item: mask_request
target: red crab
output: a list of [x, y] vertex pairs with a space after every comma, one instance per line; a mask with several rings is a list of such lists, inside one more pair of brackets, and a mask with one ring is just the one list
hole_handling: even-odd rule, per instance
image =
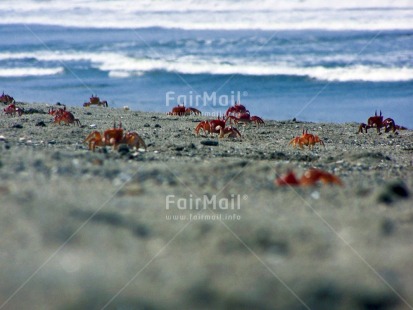
[[4, 90], [2, 94], [0, 97], [0, 102], [4, 103], [5, 104], [13, 104], [15, 102], [14, 98], [6, 94], [4, 94]]
[[377, 111], [375, 111], [375, 115], [368, 118], [367, 124], [363, 123], [360, 124], [359, 128], [358, 133], [363, 133], [363, 128], [367, 134], [368, 129], [372, 128], [376, 128], [377, 132], [380, 133], [380, 128], [384, 128], [385, 132], [389, 132], [391, 130], [393, 133], [397, 130], [406, 130], [407, 128], [402, 126], [396, 125], [394, 120], [391, 118], [387, 118], [383, 120], [382, 112], [380, 110], [380, 115], [377, 115]]
[[226, 124], [226, 119], [223, 118], [223, 119], [218, 118], [218, 119], [207, 121], [201, 121], [197, 126], [195, 129], [196, 134], [199, 135], [199, 131], [202, 129], [204, 132], [205, 133], [210, 133], [211, 135], [214, 133], [220, 134], [220, 128], [225, 128]]
[[229, 114], [228, 119], [229, 117], [231, 124], [233, 120], [235, 124], [240, 123], [248, 123], [253, 122], [257, 124], [258, 127], [261, 124], [265, 124], [265, 123], [262, 118], [261, 118], [257, 116], [250, 116], [249, 110], [245, 112], [239, 113], [235, 116], [234, 115], [230, 115]]
[[336, 184], [342, 186], [343, 184], [341, 180], [336, 176], [328, 172], [321, 170], [322, 169], [311, 168], [304, 173], [299, 180], [294, 173], [295, 172], [290, 171], [286, 174], [278, 178], [274, 181], [276, 185], [281, 186], [296, 186], [300, 185], [305, 186], [310, 186], [316, 184], [319, 180], [324, 184]]
[[66, 106], [62, 107], [64, 108], [59, 108], [55, 110], [53, 107], [49, 108], [48, 113], [49, 114], [53, 116], [55, 116], [57, 114], [61, 114], [66, 111]]
[[57, 124], [58, 122], [59, 126], [62, 122], [67, 125], [74, 124], [80, 126], [81, 126], [79, 119], [75, 118], [73, 114], [70, 112], [66, 110], [66, 106], [63, 106], [63, 108], [59, 108], [55, 110], [53, 107], [49, 109], [48, 114], [53, 115], [54, 117], [54, 123]]
[[88, 143], [89, 150], [95, 151], [96, 146], [97, 147], [112, 145], [115, 150], [121, 144], [126, 144], [131, 148], [135, 147], [138, 148], [143, 147], [146, 151], [146, 145], [142, 138], [138, 134], [137, 132], [129, 132], [125, 133], [120, 122], [118, 129], [115, 123], [113, 128], [104, 131], [103, 136], [100, 132], [96, 131], [89, 134], [84, 141], [84, 143]]
[[24, 110], [18, 107], [17, 108], [15, 104], [11, 104], [4, 108], [3, 110], [6, 115], [13, 116], [17, 115], [20, 116], [23, 114]]
[[228, 117], [229, 116], [237, 116], [241, 113], [249, 113], [249, 112], [244, 105], [242, 105], [239, 103], [235, 102], [234, 106], [229, 107], [227, 110], [225, 115]]
[[303, 150], [304, 146], [308, 146], [310, 150], [312, 148], [314, 148], [315, 143], [318, 143], [325, 147], [324, 143], [317, 135], [309, 134], [308, 133], [308, 129], [304, 131], [304, 128], [301, 136], [298, 136], [292, 139], [289, 143], [289, 145], [292, 143], [293, 147], [297, 147], [297, 144]]
[[73, 114], [71, 112], [67, 111], [64, 111], [60, 113], [56, 113], [54, 119], [54, 123], [57, 124], [58, 122], [59, 126], [62, 122], [67, 125], [73, 124], [79, 126], [81, 126], [79, 119], [75, 118]]
[[204, 132], [205, 133], [212, 133], [211, 130], [210, 122], [208, 121], [202, 121], [196, 126], [195, 131], [197, 136], [199, 135], [199, 131], [202, 129]]
[[92, 105], [94, 105], [108, 107], [108, 105], [107, 101], [100, 101], [100, 98], [96, 96], [92, 95], [89, 100], [89, 102], [85, 102], [83, 105], [84, 107], [88, 107]]
[[167, 115], [176, 115], [181, 116], [194, 114], [195, 115], [201, 115], [201, 111], [200, 111], [197, 109], [189, 107], [187, 108], [183, 105], [179, 105], [173, 108], [172, 107], [172, 112], [168, 112]]
[[257, 124], [257, 125], [264, 124], [265, 124], [261, 117], [255, 116], [250, 116], [250, 112], [247, 110], [245, 106], [240, 104], [241, 103], [235, 103], [235, 105], [228, 108], [226, 112], [226, 117], [230, 119], [230, 122], [234, 121], [236, 124], [240, 122], [243, 123], [248, 123], [253, 122]]

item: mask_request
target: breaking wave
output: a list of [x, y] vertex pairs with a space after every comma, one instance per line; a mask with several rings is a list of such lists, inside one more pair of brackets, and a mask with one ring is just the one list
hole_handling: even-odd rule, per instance
[[40, 68], [22, 67], [19, 67], [15, 68], [2, 68], [0, 71], [0, 77], [22, 77], [41, 76], [56, 75], [60, 74], [64, 72], [64, 68], [63, 67], [51, 68]]
[[0, 76], [28, 76], [61, 74], [67, 62], [75, 62], [84, 61], [88, 62], [90, 67], [108, 73], [109, 77], [116, 78], [124, 78], [142, 75], [153, 72], [164, 72], [181, 74], [228, 75], [269, 76], [291, 76], [306, 77], [319, 80], [345, 82], [353, 81], [384, 82], [406, 81], [413, 80], [413, 68], [405, 66], [399, 67], [392, 66], [355, 64], [344, 66], [329, 67], [320, 65], [301, 66], [284, 61], [271, 63], [267, 62], [255, 62], [242, 59], [229, 60], [217, 57], [207, 57], [185, 56], [174, 59], [137, 58], [114, 52], [61, 52], [39, 51], [35, 52], [9, 53], [11, 52], [0, 53], [0, 61], [15, 60], [25, 60], [32, 59], [38, 62], [61, 64], [58, 68], [5, 68], [0, 71]]

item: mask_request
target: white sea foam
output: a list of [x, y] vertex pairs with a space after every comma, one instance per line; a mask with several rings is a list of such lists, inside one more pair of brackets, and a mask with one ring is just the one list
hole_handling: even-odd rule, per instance
[[18, 9], [23, 12], [30, 12], [34, 10], [44, 11], [51, 10], [68, 11], [66, 10], [89, 11], [91, 13], [104, 10], [128, 12], [133, 11], [155, 12], [176, 11], [182, 12], [193, 11], [206, 11], [210, 12], [229, 11], [255, 11], [260, 10], [265, 11], [272, 10], [300, 10], [307, 9], [316, 10], [328, 8], [329, 9], [352, 9], [373, 8], [378, 9], [411, 7], [412, 3], [411, 0], [401, 0], [397, 1], [391, 0], [372, 0], [361, 2], [357, 0], [336, 1], [326, 0], [261, 0], [258, 6], [256, 0], [242, 0], [244, 1], [232, 0], [164, 0], [160, 1], [146, 0], [141, 0], [137, 1], [131, 0], [73, 0], [69, 1], [53, 0], [44, 1], [40, 0], [1, 0], [0, 9]]
[[0, 52], [0, 60], [11, 60], [34, 59], [38, 61], [56, 61], [60, 62], [71, 61], [84, 61], [99, 62], [103, 62], [107, 59], [121, 57], [121, 55], [116, 53], [106, 52], [93, 52], [69, 51], [61, 51], [39, 50], [40, 51], [28, 52]]
[[[25, 76], [58, 74], [63, 72], [63, 67], [70, 61], [87, 61], [94, 68], [108, 73], [109, 77], [116, 78], [124, 78], [134, 76], [140, 76], [146, 73], [157, 71], [171, 72], [181, 74], [196, 74], [229, 75], [234, 74], [256, 76], [275, 76], [279, 75], [308, 77], [320, 80], [345, 82], [350, 81], [392, 82], [413, 80], [413, 67], [395, 67], [389, 61], [387, 65], [352, 65], [336, 67], [324, 67], [319, 65], [301, 66], [296, 63], [289, 62], [290, 58], [282, 59], [280, 56], [277, 62], [252, 62], [245, 59], [228, 59], [216, 57], [205, 58], [194, 56], [184, 56], [176, 59], [156, 58], [137, 58], [113, 52], [82, 52], [70, 51], [64, 52], [38, 51], [31, 52], [12, 53], [8, 52], [0, 53], [0, 60], [25, 59], [34, 59], [40, 62], [60, 62], [62, 67], [55, 68], [18, 68], [4, 69], [0, 70], [0, 76]], [[349, 55], [343, 55], [344, 59], [348, 60]], [[333, 60], [339, 60], [338, 56], [334, 56]], [[326, 56], [328, 60], [330, 56]]]
[[403, 67], [388, 67], [378, 66], [356, 65], [329, 68], [320, 66], [301, 67], [293, 66], [281, 61], [273, 64], [257, 62], [252, 62], [244, 60], [233, 60], [214, 58], [200, 58], [193, 56], [187, 56], [172, 60], [162, 59], [138, 59], [124, 56], [120, 57], [106, 58], [104, 62], [95, 65], [97, 68], [103, 71], [108, 71], [110, 76], [117, 77], [137, 76], [152, 71], [159, 71], [172, 72], [180, 74], [196, 74], [229, 75], [234, 74], [256, 76], [275, 76], [279, 75], [294, 76], [305, 76], [320, 80], [348, 82], [346, 81], [363, 81], [380, 82], [391, 81], [404, 81], [413, 80], [413, 68]]
[[322, 67], [306, 68], [303, 70], [308, 76], [319, 80], [334, 81], [344, 82], [355, 81], [382, 82], [389, 82], [408, 81], [413, 80], [413, 68], [378, 68], [367, 66], [353, 66], [355, 67], [337, 68], [326, 68]]
[[17, 67], [15, 68], [1, 68], [0, 71], [0, 77], [18, 77], [39, 76], [56, 75], [64, 72], [64, 68], [63, 67], [51, 68], [43, 68], [21, 67]]
[[187, 58], [176, 61], [156, 60], [152, 59], [134, 60], [133, 62], [121, 63], [108, 62], [100, 67], [101, 70], [109, 71], [111, 77], [127, 77], [137, 75], [141, 75], [147, 72], [156, 71], [161, 71], [172, 72], [180, 74], [200, 74], [223, 75], [230, 75], [234, 74], [256, 76], [277, 76], [281, 75], [290, 76], [299, 76], [312, 78], [320, 80], [346, 82], [351, 81], [386, 82], [406, 81], [413, 80], [413, 68], [404, 67], [400, 68], [364, 66], [362, 65], [343, 67], [329, 68], [319, 66], [309, 67], [293, 67], [280, 64], [269, 65], [265, 63], [243, 63], [231, 64], [227, 62], [223, 63], [212, 60], [189, 59]]
[[[212, 63], [223, 64], [233, 63], [229, 56], [226, 58], [209, 58], [211, 57], [200, 58], [189, 56], [177, 58], [172, 55], [162, 55], [165, 59], [170, 58], [171, 60], [165, 60], [161, 62], [155, 59], [140, 59], [115, 51], [99, 51], [93, 52], [69, 50], [65, 51], [38, 50], [31, 52], [0, 52], [0, 61], [31, 60], [35, 60], [39, 62], [62, 62], [60, 63], [83, 61], [90, 62], [94, 67], [105, 71], [118, 70], [131, 70], [136, 71], [138, 67], [144, 71], [157, 70], [161, 70], [169, 66], [168, 64], [174, 61], [187, 63], [204, 64]], [[392, 66], [396, 67], [399, 63], [410, 63], [410, 54], [403, 51], [392, 51], [387, 53], [373, 54], [342, 53], [338, 54], [314, 55], [311, 53], [294, 55], [288, 53], [272, 57], [266, 60], [269, 63], [274, 62], [273, 59], [279, 64], [293, 65], [297, 67], [310, 66], [315, 66], [326, 63], [335, 62], [346, 64], [361, 63], [373, 63], [377, 66]], [[155, 51], [153, 54], [160, 57]]]
[[329, 0], [309, 0], [305, 1], [291, 0], [265, 0], [258, 2], [251, 0], [242, 1], [226, 0], [177, 0], [155, 1], [147, 0], [133, 1], [129, 0], [107, 1], [74, 0], [62, 2], [57, 0], [47, 1], [24, 0], [20, 1], [4, 0], [0, 2], [0, 9], [2, 13], [1, 24], [19, 23], [67, 26], [75, 27], [118, 28], [138, 28], [155, 27], [193, 29], [261, 29], [266, 30], [313, 29], [336, 30], [372, 30], [413, 29], [413, 4], [411, 0], [398, 1], [384, 0], [373, 0], [362, 2], [355, 0], [349, 0], [335, 3]]

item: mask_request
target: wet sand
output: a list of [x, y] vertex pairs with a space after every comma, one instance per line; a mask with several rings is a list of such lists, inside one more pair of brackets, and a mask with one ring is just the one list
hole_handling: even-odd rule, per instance
[[[378, 135], [373, 129], [366, 134], [357, 134], [358, 124], [305, 123], [298, 121], [266, 121], [265, 126], [238, 126], [243, 136], [241, 140], [221, 139], [195, 135], [194, 128], [204, 116], [182, 117], [98, 107], [82, 108], [68, 107], [83, 126], [54, 126], [46, 104], [18, 104], [30, 113], [17, 117], [0, 116], [0, 227], [2, 237], [0, 243], [0, 309], [211, 309], [407, 309], [413, 305], [413, 202], [413, 130]], [[103, 131], [113, 126], [114, 121], [121, 121], [125, 129], [137, 131], [148, 145], [146, 151], [104, 148], [91, 152], [83, 141], [92, 130]], [[299, 176], [312, 166], [336, 174], [345, 186], [278, 187], [274, 183], [275, 179], [289, 170], [295, 171]], [[293, 148], [288, 142], [300, 133], [304, 127], [318, 136], [325, 142], [325, 148], [318, 144], [313, 150]]]

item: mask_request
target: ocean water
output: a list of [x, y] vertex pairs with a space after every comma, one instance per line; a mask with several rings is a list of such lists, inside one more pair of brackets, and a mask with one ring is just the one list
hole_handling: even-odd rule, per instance
[[236, 100], [246, 105], [253, 115], [279, 120], [295, 118], [308, 121], [345, 122], [361, 122], [380, 109], [386, 117], [393, 117], [397, 123], [413, 129], [413, 0], [404, 1], [374, 0], [361, 2], [353, 0], [333, 4], [326, 0], [271, 0], [255, 1], [221, 0], [131, 1], [127, 0], [107, 1], [2, 0], [0, 4], [0, 90], [13, 96], [18, 101], [60, 103], [81, 106], [94, 93], [114, 107], [128, 106], [133, 110], [166, 112], [179, 103], [194, 106], [206, 113], [222, 113]]

